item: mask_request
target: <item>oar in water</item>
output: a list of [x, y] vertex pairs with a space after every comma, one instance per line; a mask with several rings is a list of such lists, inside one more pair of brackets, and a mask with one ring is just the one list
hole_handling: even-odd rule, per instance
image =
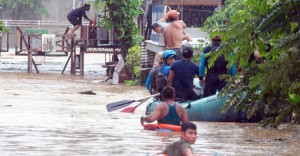
[[134, 113], [135, 109], [149, 99], [151, 97], [147, 98], [141, 101], [140, 103], [133, 107], [128, 107], [122, 110], [121, 112]]
[[111, 103], [106, 105], [107, 111], [109, 112], [117, 110], [125, 107], [133, 103], [133, 102], [137, 102], [141, 101], [145, 99], [147, 99], [151, 97], [157, 96], [160, 94], [158, 93], [159, 94], [154, 94], [150, 96], [144, 97], [139, 99], [131, 100], [123, 100]]

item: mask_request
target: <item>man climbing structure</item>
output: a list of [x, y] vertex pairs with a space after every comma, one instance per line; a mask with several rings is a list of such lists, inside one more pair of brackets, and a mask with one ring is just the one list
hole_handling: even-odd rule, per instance
[[83, 17], [88, 20], [91, 22], [89, 23], [93, 23], [93, 21], [89, 19], [86, 15], [85, 11], [89, 11], [90, 9], [90, 4], [85, 4], [83, 7], [77, 8], [73, 10], [68, 13], [67, 17], [70, 22], [74, 27], [72, 28], [68, 34], [69, 35], [73, 36], [76, 34], [74, 33], [82, 24], [82, 17]]

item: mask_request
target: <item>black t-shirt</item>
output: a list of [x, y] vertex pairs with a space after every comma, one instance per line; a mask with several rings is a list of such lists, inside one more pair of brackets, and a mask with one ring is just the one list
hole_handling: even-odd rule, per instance
[[81, 8], [77, 8], [69, 12], [68, 17], [76, 17], [81, 19], [82, 17], [82, 15], [85, 19], [89, 20], [89, 19], [86, 15], [85, 11], [86, 11], [84, 7], [79, 7]]

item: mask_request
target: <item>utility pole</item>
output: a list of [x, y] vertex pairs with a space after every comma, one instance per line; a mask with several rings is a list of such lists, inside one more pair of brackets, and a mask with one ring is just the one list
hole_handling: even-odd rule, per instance
[[183, 0], [182, 0], [181, 11], [180, 16], [181, 14], [181, 20], [183, 20]]

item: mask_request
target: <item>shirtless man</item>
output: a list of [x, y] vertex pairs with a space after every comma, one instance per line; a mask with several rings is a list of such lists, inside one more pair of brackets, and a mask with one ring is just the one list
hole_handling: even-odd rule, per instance
[[164, 29], [163, 33], [165, 44], [167, 50], [172, 50], [176, 52], [177, 54], [176, 60], [178, 60], [182, 59], [182, 41], [184, 37], [183, 31], [186, 26], [186, 24], [181, 20], [179, 20], [179, 14], [176, 10], [172, 10], [167, 13], [167, 16], [170, 21], [170, 24]]
[[[153, 31], [160, 34], [161, 32], [162, 34], [164, 30], [170, 23], [168, 17], [169, 14], [168, 13], [169, 12], [171, 11], [175, 13], [176, 12], [177, 12], [178, 16], [178, 20], [179, 18], [180, 13], [176, 11], [175, 10], [171, 10], [171, 9], [169, 6], [167, 10], [168, 10], [168, 11], [166, 15], [164, 15], [161, 19], [157, 21], [157, 23], [152, 24], [151, 27]], [[183, 32], [183, 36], [182, 40], [192, 41], [191, 36], [189, 34], [185, 34], [185, 32]]]

